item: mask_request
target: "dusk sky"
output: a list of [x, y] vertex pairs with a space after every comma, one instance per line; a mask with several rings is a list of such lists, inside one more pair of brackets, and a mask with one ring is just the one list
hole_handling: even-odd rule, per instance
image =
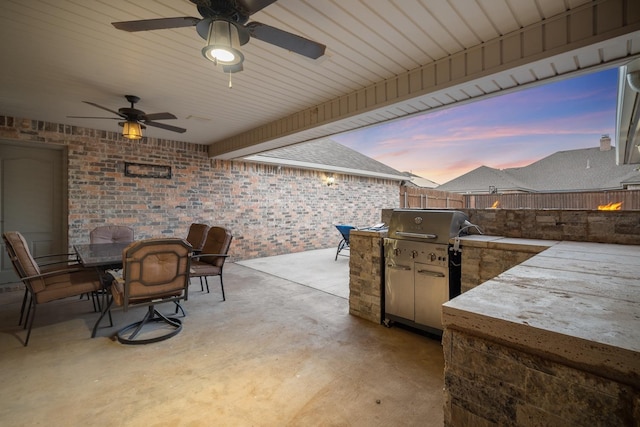
[[499, 169], [524, 166], [558, 151], [598, 147], [602, 134], [609, 134], [614, 145], [617, 91], [617, 68], [531, 88], [512, 93], [395, 121], [332, 137], [336, 141], [400, 171], [407, 171], [442, 184], [483, 165]]

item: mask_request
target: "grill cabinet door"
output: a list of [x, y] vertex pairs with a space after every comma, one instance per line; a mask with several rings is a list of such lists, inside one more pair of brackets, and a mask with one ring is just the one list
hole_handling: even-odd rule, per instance
[[441, 313], [441, 307], [445, 302], [449, 300], [449, 289], [446, 269], [442, 267], [427, 264], [415, 263], [415, 323], [442, 330]]
[[413, 321], [414, 317], [414, 285], [413, 260], [408, 249], [403, 247], [402, 243], [392, 239], [385, 239], [384, 249], [385, 257], [385, 314], [389, 314], [407, 319]]

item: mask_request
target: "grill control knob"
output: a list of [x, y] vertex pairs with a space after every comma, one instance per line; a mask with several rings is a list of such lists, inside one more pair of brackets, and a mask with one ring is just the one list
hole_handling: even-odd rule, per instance
[[427, 256], [429, 256], [429, 260], [432, 262], [436, 260], [437, 257], [435, 253], [431, 253]]
[[412, 252], [412, 258], [414, 258], [415, 259], [418, 255], [418, 251], [414, 250]]

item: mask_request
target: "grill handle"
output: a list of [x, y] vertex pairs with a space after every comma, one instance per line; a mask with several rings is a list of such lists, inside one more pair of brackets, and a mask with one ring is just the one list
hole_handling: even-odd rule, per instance
[[438, 236], [435, 234], [412, 233], [411, 232], [396, 231], [395, 234], [399, 236], [405, 237], [409, 237], [427, 239], [437, 239]]
[[446, 275], [440, 272], [436, 272], [428, 270], [418, 270], [417, 273], [422, 275], [426, 275], [426, 276], [442, 278]]

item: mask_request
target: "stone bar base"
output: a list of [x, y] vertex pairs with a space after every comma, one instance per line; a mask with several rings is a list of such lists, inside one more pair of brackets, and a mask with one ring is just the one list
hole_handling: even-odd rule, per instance
[[349, 286], [350, 290], [349, 301], [349, 313], [379, 324], [382, 322], [382, 313], [384, 300], [382, 271], [383, 263], [383, 238], [387, 236], [387, 232], [359, 231], [350, 231], [350, 275]]
[[[571, 242], [550, 242], [548, 248], [507, 271], [445, 303], [442, 312], [444, 331], [443, 345], [445, 357], [445, 424], [449, 426], [473, 425], [556, 426], [640, 426], [640, 263], [640, 246]], [[519, 243], [504, 241], [509, 246]], [[534, 241], [536, 247], [545, 246]], [[531, 242], [521, 241], [522, 246]]]
[[640, 394], [633, 387], [552, 361], [548, 359], [463, 332], [446, 328], [443, 338], [445, 362], [445, 426], [473, 426], [477, 427], [498, 425], [537, 426], [637, 426], [640, 421]]

